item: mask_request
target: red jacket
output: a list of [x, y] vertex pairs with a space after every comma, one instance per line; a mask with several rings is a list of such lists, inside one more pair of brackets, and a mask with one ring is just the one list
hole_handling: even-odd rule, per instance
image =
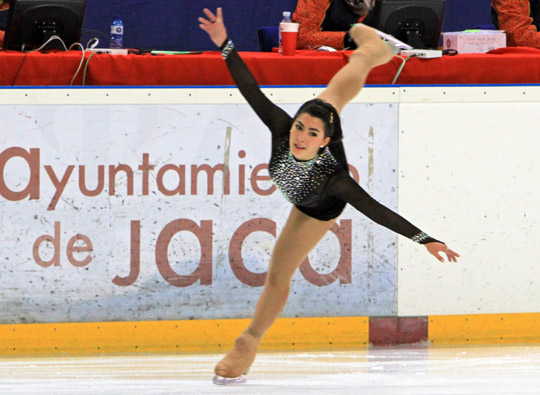
[[540, 34], [535, 25], [532, 24], [533, 20], [531, 16], [531, 10], [530, 1], [526, 0], [492, 0], [492, 6], [497, 14], [499, 29], [505, 30], [507, 37], [507, 46], [524, 46], [538, 48], [540, 49]]
[[[9, 7], [9, 5], [1, 0], [0, 1], [0, 13], [1, 11], [3, 15], [3, 18], [7, 19], [7, 15]], [[3, 30], [0, 30], [0, 47], [1, 49], [3, 45], [3, 41], [5, 33]]]
[[[344, 45], [344, 37], [346, 32], [323, 31], [321, 26], [326, 16], [326, 12], [333, 0], [298, 0], [297, 6], [293, 16], [293, 21], [300, 24], [297, 42], [297, 49], [303, 49], [314, 48], [323, 45], [332, 47], [336, 49], [343, 49]], [[363, 21], [365, 17], [359, 17], [358, 22]]]

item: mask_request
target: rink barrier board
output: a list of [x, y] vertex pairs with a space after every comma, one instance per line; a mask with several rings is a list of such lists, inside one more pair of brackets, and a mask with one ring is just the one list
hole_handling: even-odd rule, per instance
[[429, 343], [442, 345], [447, 344], [465, 344], [469, 343], [478, 344], [522, 343], [540, 343], [540, 314], [536, 313], [514, 313], [510, 314], [492, 314], [468, 315], [430, 316], [428, 325], [429, 331]]
[[[499, 344], [540, 343], [540, 313], [524, 313], [520, 314], [491, 314], [413, 317], [338, 317], [280, 318], [268, 332], [261, 345], [261, 350], [273, 350], [288, 351], [312, 349], [338, 349], [425, 343], [436, 345], [471, 344]], [[30, 355], [159, 352], [223, 352], [231, 348], [236, 337], [249, 323], [249, 319], [221, 320], [155, 321], [80, 323], [57, 323], [0, 325], [0, 355]]]
[[[248, 320], [196, 320], [190, 321], [166, 321], [36, 324], [0, 325], [0, 355], [48, 354], [86, 352], [86, 353], [183, 351], [187, 352], [222, 351], [231, 346], [234, 338], [247, 325]], [[366, 345], [404, 344], [424, 341], [435, 345], [456, 344], [483, 344], [540, 342], [540, 313], [518, 313], [514, 314], [499, 314], [431, 315], [424, 317], [356, 317], [364, 320], [361, 328], [350, 329], [348, 321], [340, 323], [347, 331], [343, 337], [353, 334], [364, 340], [356, 343], [349, 340], [350, 347]], [[500, 102], [502, 97], [509, 102], [540, 102], [540, 87], [513, 87], [466, 87], [467, 95], [463, 94], [464, 87], [429, 88], [434, 92], [427, 94], [425, 88], [389, 88], [364, 90], [359, 101], [378, 102], [372, 98], [366, 99], [365, 94], [375, 91], [380, 102], [398, 101], [403, 103], [434, 102], [459, 103], [472, 100]], [[309, 325], [303, 319], [279, 319], [265, 338], [262, 349], [293, 349], [335, 346], [347, 348], [345, 339], [335, 340], [338, 336], [330, 331], [325, 335], [321, 322], [333, 322], [332, 329], [337, 329], [340, 318], [320, 318], [319, 325]], [[10, 90], [0, 98], [0, 104], [49, 104], [50, 97], [40, 90], [20, 90]], [[174, 90], [153, 90], [149, 92], [137, 92], [139, 96], [148, 96], [153, 103], [178, 103], [178, 92]], [[106, 103], [123, 103], [133, 95], [133, 91], [107, 93], [103, 90], [95, 90], [95, 103], [103, 104], [106, 95]], [[72, 104], [75, 97], [82, 105], [87, 103], [87, 96], [80, 96], [77, 90], [58, 90], [55, 104]], [[181, 98], [187, 102], [206, 102], [205, 92], [194, 95], [186, 89]], [[225, 103], [241, 101], [236, 90], [232, 90]], [[280, 89], [269, 89], [268, 93], [281, 93]], [[304, 329], [298, 331], [301, 322]], [[522, 305], [517, 305], [521, 309], [527, 309]], [[280, 97], [279, 102], [287, 102]], [[490, 306], [492, 311], [497, 306]]]
[[[19, 324], [9, 325], [0, 325], [0, 355], [78, 354], [141, 352], [222, 352], [231, 348], [235, 338], [249, 325], [250, 319], [225, 319], [220, 320], [152, 321], [126, 322], [70, 323]], [[261, 349], [290, 351], [299, 349], [344, 348], [366, 347], [369, 342], [369, 317], [314, 317], [312, 318], [279, 318], [266, 335], [261, 345]]]

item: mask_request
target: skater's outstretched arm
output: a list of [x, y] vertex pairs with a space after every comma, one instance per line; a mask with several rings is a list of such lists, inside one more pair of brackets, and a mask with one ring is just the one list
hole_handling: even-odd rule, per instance
[[208, 33], [212, 41], [221, 49], [230, 72], [241, 93], [262, 121], [271, 131], [273, 135], [288, 133], [293, 119], [283, 110], [271, 102], [263, 93], [260, 88], [258, 83], [249, 69], [237, 52], [229, 38], [223, 20], [223, 13], [221, 8], [217, 8], [216, 15], [207, 9], [203, 10], [207, 18], [199, 17], [200, 28]]
[[443, 243], [429, 236], [397, 213], [391, 210], [374, 199], [346, 173], [342, 172], [335, 177], [332, 181], [329, 193], [346, 201], [373, 221], [391, 230], [425, 246], [432, 255], [442, 262], [444, 262], [443, 258], [439, 253], [445, 253], [447, 257], [448, 261], [456, 262], [459, 255], [450, 249]]
[[338, 71], [331, 80], [326, 89], [317, 97], [328, 102], [334, 106], [339, 113], [341, 113], [345, 105], [356, 96], [364, 85], [369, 73], [372, 68], [386, 63], [392, 59], [393, 55], [391, 50], [381, 39], [373, 29], [364, 25], [352, 27], [349, 33], [357, 45], [357, 49], [350, 55], [348, 64]]

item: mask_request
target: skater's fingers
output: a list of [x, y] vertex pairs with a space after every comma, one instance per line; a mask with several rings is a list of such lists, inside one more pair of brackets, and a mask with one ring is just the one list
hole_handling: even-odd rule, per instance
[[204, 8], [203, 11], [209, 20], [211, 22], [215, 20], [216, 18], [215, 14], [207, 8]]

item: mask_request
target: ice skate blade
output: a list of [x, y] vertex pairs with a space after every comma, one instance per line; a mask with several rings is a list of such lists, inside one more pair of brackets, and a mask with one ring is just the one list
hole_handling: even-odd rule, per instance
[[242, 375], [234, 378], [230, 378], [224, 377], [217, 375], [216, 374], [213, 378], [213, 384], [218, 385], [229, 385], [246, 383], [247, 379], [245, 375]]

